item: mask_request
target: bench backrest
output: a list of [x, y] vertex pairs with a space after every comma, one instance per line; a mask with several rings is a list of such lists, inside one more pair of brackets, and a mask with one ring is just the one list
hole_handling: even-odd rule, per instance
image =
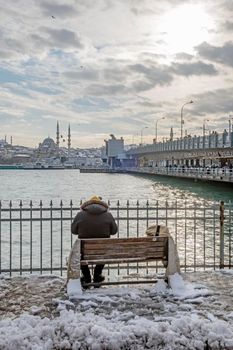
[[152, 260], [167, 260], [168, 256], [168, 237], [139, 237], [135, 238], [118, 238], [96, 239], [81, 239], [81, 264], [86, 262], [91, 263], [111, 263], [143, 261]]

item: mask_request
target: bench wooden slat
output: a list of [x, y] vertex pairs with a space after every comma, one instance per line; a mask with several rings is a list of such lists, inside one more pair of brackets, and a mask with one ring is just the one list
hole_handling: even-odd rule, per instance
[[86, 260], [81, 260], [81, 265], [92, 264], [114, 264], [125, 263], [138, 262], [142, 262], [160, 260], [160, 261], [162, 260], [161, 257], [155, 258], [157, 257], [150, 258], [146, 258], [146, 260], [143, 256], [143, 258], [126, 258], [110, 259], [106, 259], [92, 260], [94, 259]]
[[111, 245], [115, 243], [119, 244], [123, 243], [124, 244], [136, 243], [137, 244], [140, 242], [164, 242], [164, 243], [167, 242], [168, 238], [169, 237], [130, 237], [128, 238], [109, 238], [89, 239], [83, 239], [81, 240], [83, 244], [92, 244], [103, 245], [108, 244], [110, 243]]
[[126, 253], [110, 254], [105, 256], [101, 255], [86, 255], [81, 259], [84, 260], [106, 260], [110, 259], [112, 260], [122, 258], [120, 259], [141, 258], [145, 259], [151, 258], [149, 259], [155, 258], [159, 259], [158, 258], [162, 259], [165, 257], [162, 251], [154, 254], [153, 253], [143, 254], [143, 257], [142, 254], [124, 254]]
[[103, 248], [96, 250], [98, 249], [91, 250], [93, 249], [84, 249], [84, 253], [82, 254], [82, 258], [83, 258], [87, 255], [103, 255], [103, 256], [111, 254], [118, 254], [118, 253], [134, 255], [135, 254], [146, 254], [151, 253], [152, 255], [155, 251], [158, 252], [164, 252], [165, 247], [156, 247], [156, 249], [153, 247], [143, 247], [145, 246], [133, 248], [132, 246], [130, 249], [127, 247], [120, 248], [122, 247], [115, 246], [108, 249], [101, 249]]
[[116, 250], [117, 249], [133, 249], [142, 247], [151, 248], [157, 249], [157, 247], [163, 247], [167, 244], [164, 242], [155, 242], [157, 241], [151, 242], [138, 242], [120, 243], [116, 242], [112, 243], [113, 242], [106, 244], [96, 244], [85, 242], [82, 243], [82, 250], [87, 251], [92, 251], [97, 250], [97, 251], [101, 249], [103, 250], [112, 249], [114, 246]]

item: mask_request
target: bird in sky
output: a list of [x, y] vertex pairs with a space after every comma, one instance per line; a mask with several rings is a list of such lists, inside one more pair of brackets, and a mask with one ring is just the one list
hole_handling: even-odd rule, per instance
[[55, 19], [55, 16], [52, 15], [51, 18]]

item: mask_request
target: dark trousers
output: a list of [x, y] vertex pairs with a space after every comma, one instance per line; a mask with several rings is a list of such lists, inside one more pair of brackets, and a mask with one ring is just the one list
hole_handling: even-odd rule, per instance
[[[91, 275], [90, 270], [88, 265], [82, 265], [81, 268], [82, 273], [86, 281], [91, 281]], [[100, 276], [104, 267], [104, 265], [102, 264], [97, 264], [94, 269], [94, 277], [93, 275], [94, 280]]]

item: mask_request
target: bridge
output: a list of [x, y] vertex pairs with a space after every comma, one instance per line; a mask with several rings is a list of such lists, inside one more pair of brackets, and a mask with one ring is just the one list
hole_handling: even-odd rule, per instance
[[135, 159], [135, 165], [138, 167], [146, 166], [159, 167], [178, 166], [197, 167], [216, 166], [221, 167], [233, 165], [233, 132], [224, 130], [225, 131], [221, 134], [214, 132], [212, 134], [205, 136], [185, 136], [183, 139], [171, 140], [165, 142], [161, 142], [148, 145], [142, 145], [127, 151], [127, 157]]

